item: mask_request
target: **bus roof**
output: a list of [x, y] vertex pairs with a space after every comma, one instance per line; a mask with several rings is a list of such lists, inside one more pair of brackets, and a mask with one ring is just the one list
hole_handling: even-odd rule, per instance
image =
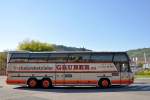
[[9, 51], [9, 53], [125, 53], [127, 52], [114, 51], [110, 52], [112, 51], [54, 51], [46, 52], [48, 51], [44, 52], [38, 52], [24, 51]]

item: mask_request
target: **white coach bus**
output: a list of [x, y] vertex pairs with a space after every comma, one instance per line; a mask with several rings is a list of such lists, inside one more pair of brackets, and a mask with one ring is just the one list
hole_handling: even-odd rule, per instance
[[86, 51], [88, 52], [83, 51], [79, 52], [75, 51], [69, 52], [66, 51], [62, 52], [19, 52], [15, 51], [17, 52], [9, 52], [8, 54], [7, 69], [7, 81], [6, 79], [7, 84], [27, 85], [32, 88], [37, 88], [35, 87], [40, 86], [44, 88], [48, 88], [54, 86], [60, 86], [68, 85], [66, 86], [85, 85], [92, 85], [101, 87], [106, 88], [110, 87], [112, 85], [128, 85], [132, 83], [134, 79], [131, 71], [129, 62], [130, 62], [129, 58], [126, 52], [98, 52]]

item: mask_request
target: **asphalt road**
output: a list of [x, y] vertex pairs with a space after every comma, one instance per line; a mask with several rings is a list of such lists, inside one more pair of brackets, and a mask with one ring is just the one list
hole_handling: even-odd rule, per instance
[[56, 87], [52, 89], [30, 89], [26, 87], [17, 86], [13, 85], [6, 85], [5, 82], [6, 77], [4, 77], [0, 76], [0, 100], [150, 100], [150, 79], [136, 79], [134, 84], [133, 84], [129, 86], [122, 87], [118, 86], [112, 87], [108, 89], [101, 89], [94, 87]]

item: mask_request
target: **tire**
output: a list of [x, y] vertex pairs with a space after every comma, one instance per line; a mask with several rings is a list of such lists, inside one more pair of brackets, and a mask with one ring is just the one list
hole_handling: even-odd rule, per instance
[[31, 88], [36, 88], [38, 86], [38, 82], [37, 79], [33, 78], [30, 78], [27, 82], [28, 87]]
[[50, 79], [42, 79], [41, 82], [41, 87], [45, 89], [52, 87], [52, 83]]
[[110, 83], [109, 79], [101, 79], [98, 83], [99, 87], [104, 88], [109, 88], [110, 87]]

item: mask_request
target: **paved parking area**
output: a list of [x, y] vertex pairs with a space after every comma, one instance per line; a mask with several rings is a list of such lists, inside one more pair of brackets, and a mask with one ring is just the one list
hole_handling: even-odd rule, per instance
[[5, 81], [6, 77], [1, 76], [0, 79], [0, 100], [149, 100], [150, 98], [150, 79], [137, 79], [135, 82], [135, 84], [131, 84], [133, 85], [123, 87], [117, 86], [107, 89], [101, 89], [94, 87], [57, 87], [50, 89], [30, 89], [26, 87], [17, 86], [13, 85], [9, 85], [5, 84]]

